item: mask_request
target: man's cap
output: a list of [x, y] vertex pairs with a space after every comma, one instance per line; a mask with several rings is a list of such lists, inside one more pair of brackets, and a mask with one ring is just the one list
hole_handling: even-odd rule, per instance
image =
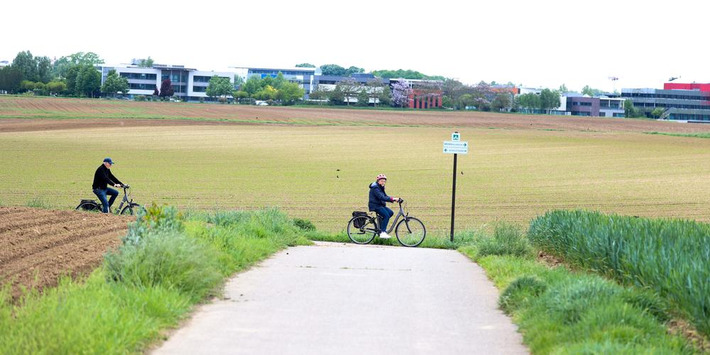
[[107, 158], [104, 159], [103, 162], [106, 162], [112, 165], [116, 163], [113, 161], [112, 160], [112, 159], [107, 157]]

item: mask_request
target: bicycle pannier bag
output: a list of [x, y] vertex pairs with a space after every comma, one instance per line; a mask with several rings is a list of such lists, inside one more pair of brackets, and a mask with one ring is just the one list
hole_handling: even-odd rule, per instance
[[[353, 221], [353, 223], [354, 227], [359, 228], [361, 228], [366, 220], [361, 218]], [[365, 216], [366, 218], [367, 214], [366, 212], [358, 211], [354, 211], [352, 214], [353, 217]]]

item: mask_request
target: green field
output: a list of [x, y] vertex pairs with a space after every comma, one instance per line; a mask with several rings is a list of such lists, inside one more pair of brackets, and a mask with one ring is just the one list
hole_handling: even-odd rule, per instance
[[[0, 205], [25, 205], [32, 201], [56, 208], [74, 208], [81, 198], [94, 198], [90, 188], [93, 172], [106, 155], [118, 162], [113, 168], [115, 175], [133, 187], [134, 197], [141, 203], [156, 202], [197, 209], [253, 209], [275, 205], [293, 217], [311, 219], [320, 230], [342, 231], [352, 211], [366, 209], [368, 185], [379, 172], [389, 176], [387, 191], [390, 195], [405, 197], [412, 214], [421, 218], [433, 232], [443, 235], [448, 231], [451, 203], [452, 156], [442, 154], [442, 141], [449, 140], [453, 128], [360, 126], [214, 125], [196, 125], [153, 127], [123, 127], [107, 124], [105, 128], [0, 133]], [[501, 220], [523, 224], [548, 210], [580, 208], [651, 217], [677, 217], [709, 222], [710, 190], [710, 140], [629, 132], [605, 132], [509, 129], [464, 128], [458, 129], [471, 146], [469, 155], [459, 155], [457, 202], [457, 230]]]

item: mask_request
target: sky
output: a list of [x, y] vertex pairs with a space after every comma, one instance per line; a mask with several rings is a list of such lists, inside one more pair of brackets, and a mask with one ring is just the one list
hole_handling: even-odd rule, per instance
[[152, 58], [156, 63], [184, 65], [191, 68], [219, 71], [231, 67], [256, 66], [289, 68], [301, 63], [355, 66], [366, 70], [407, 69], [456, 79], [469, 85], [484, 81], [554, 89], [563, 84], [569, 89], [579, 91], [586, 85], [609, 92], [623, 88], [660, 88], [672, 77], [679, 77], [676, 82], [710, 82], [708, 27], [709, 0], [642, 1], [634, 0], [600, 0], [594, 1], [528, 0], [486, 1], [439, 0], [426, 2], [391, 0], [332, 1], [322, 0], [278, 1], [269, 0], [253, 1], [109, 1], [74, 0], [56, 1], [8, 1], [0, 7], [0, 60], [12, 61], [19, 51], [29, 50], [34, 56], [57, 58], [78, 52], [95, 52], [108, 64], [130, 63], [132, 58]]

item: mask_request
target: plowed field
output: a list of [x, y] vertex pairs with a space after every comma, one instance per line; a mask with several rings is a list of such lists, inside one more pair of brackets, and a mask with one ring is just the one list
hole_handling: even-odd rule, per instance
[[13, 287], [13, 296], [17, 297], [21, 291], [21, 286], [41, 288], [55, 286], [60, 275], [70, 275], [75, 276], [89, 272], [100, 265], [104, 253], [109, 249], [119, 245], [121, 236], [125, 235], [130, 218], [104, 214], [72, 211], [60, 211], [18, 207], [0, 207], [0, 284], [11, 280]]

